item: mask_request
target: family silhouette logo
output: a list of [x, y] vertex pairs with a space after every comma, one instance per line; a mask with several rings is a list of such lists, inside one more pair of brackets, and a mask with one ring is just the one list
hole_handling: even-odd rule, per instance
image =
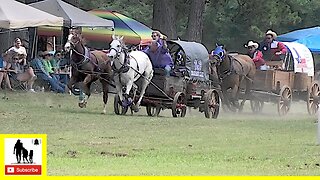
[[4, 175], [8, 176], [17, 175], [43, 175], [44, 161], [45, 163], [46, 148], [43, 142], [47, 141], [43, 139], [47, 136], [24, 137], [22, 134], [21, 137], [6, 137], [3, 139], [4, 143]]

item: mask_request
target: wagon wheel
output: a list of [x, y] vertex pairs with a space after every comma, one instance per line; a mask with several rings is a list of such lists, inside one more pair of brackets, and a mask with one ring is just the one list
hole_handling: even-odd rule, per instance
[[114, 98], [114, 112], [118, 115], [125, 115], [127, 113], [128, 109], [128, 107], [124, 107], [122, 106], [122, 102], [121, 102], [119, 97], [117, 94]]
[[285, 86], [283, 86], [280, 91], [279, 95], [280, 95], [278, 103], [278, 114], [281, 116], [285, 115], [289, 112], [292, 100], [292, 92], [290, 88], [291, 87]]
[[216, 119], [218, 117], [220, 105], [220, 101], [218, 93], [214, 90], [210, 90], [206, 93], [205, 97], [204, 108], [205, 117], [208, 118], [212, 118]]
[[318, 110], [319, 100], [320, 92], [320, 88], [318, 84], [319, 83], [313, 83], [310, 87], [309, 89], [308, 87], [307, 102], [307, 109], [309, 114], [312, 115], [316, 114]]
[[150, 105], [148, 105], [147, 104], [146, 109], [148, 116], [150, 116], [154, 117], [159, 116], [161, 109], [161, 107], [159, 106], [154, 107]]
[[250, 103], [251, 109], [253, 113], [261, 113], [263, 109], [264, 105], [264, 101], [254, 98], [255, 99], [250, 99]]
[[172, 113], [173, 117], [185, 117], [186, 113], [186, 109], [185, 96], [182, 92], [177, 92], [174, 97], [172, 107]]

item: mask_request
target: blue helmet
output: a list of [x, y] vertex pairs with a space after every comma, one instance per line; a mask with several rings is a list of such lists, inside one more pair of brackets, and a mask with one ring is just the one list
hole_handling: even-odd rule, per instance
[[216, 48], [212, 53], [213, 56], [217, 56], [221, 59], [220, 60], [224, 59], [225, 53], [224, 54], [225, 50], [224, 52], [223, 46], [217, 46]]

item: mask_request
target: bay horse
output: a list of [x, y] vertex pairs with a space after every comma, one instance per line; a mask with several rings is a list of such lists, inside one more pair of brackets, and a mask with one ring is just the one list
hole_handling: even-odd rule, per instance
[[[253, 61], [249, 56], [242, 54], [236, 54], [232, 55], [227, 53], [223, 46], [216, 45], [216, 47], [212, 54], [211, 61], [210, 65], [215, 65], [217, 70], [218, 76], [221, 82], [221, 87], [223, 95], [223, 100], [225, 104], [230, 110], [235, 111], [242, 111], [245, 102], [247, 98], [249, 98], [252, 85], [256, 69], [255, 65]], [[239, 97], [241, 83], [245, 80], [246, 81], [245, 88], [245, 95], [240, 105], [238, 101]], [[228, 93], [231, 89], [231, 94], [229, 95]]]
[[[123, 107], [132, 105], [133, 109], [135, 112], [139, 111], [139, 107], [141, 103], [143, 97], [145, 93], [145, 91], [153, 76], [153, 69], [152, 64], [148, 56], [144, 52], [140, 51], [135, 51], [127, 52], [125, 44], [123, 40], [123, 36], [119, 37], [114, 35], [112, 36], [113, 40], [110, 44], [110, 50], [108, 55], [112, 60], [113, 64], [112, 66], [114, 74], [114, 79], [119, 98], [121, 103]], [[142, 75], [142, 83], [141, 87], [140, 96], [136, 104], [134, 104], [129, 95], [133, 85]], [[125, 92], [123, 95], [123, 87], [125, 87]]]
[[85, 107], [89, 98], [91, 94], [90, 87], [92, 83], [99, 79], [102, 85], [103, 91], [103, 98], [104, 106], [103, 113], [106, 114], [109, 86], [111, 79], [112, 73], [111, 62], [106, 53], [102, 51], [93, 50], [95, 51], [89, 51], [88, 48], [83, 45], [82, 38], [81, 34], [75, 33], [69, 34], [67, 43], [65, 45], [65, 50], [70, 51], [71, 69], [71, 77], [67, 87], [72, 90], [74, 84], [80, 82], [80, 89], [84, 92], [87, 97], [83, 97], [85, 98], [79, 102], [79, 107]]

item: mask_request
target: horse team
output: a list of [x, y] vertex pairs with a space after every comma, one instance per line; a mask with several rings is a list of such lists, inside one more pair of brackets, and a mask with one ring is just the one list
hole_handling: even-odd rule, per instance
[[[70, 51], [70, 56], [72, 68], [72, 75], [67, 88], [72, 89], [75, 84], [79, 83], [81, 88], [86, 96], [79, 104], [80, 107], [84, 107], [91, 94], [90, 91], [90, 85], [95, 81], [99, 79], [102, 84], [103, 92], [103, 98], [104, 106], [103, 113], [106, 114], [106, 106], [108, 99], [108, 86], [114, 82], [120, 101], [120, 105], [124, 107], [130, 106], [137, 113], [146, 89], [150, 82], [153, 76], [153, 69], [152, 64], [148, 56], [141, 51], [128, 51], [122, 37], [112, 36], [112, 41], [108, 52], [100, 51], [89, 51], [83, 44], [81, 34], [71, 33], [65, 46], [66, 50]], [[238, 100], [241, 82], [246, 82], [246, 91], [245, 95], [249, 96], [251, 86], [253, 82], [253, 78], [256, 70], [255, 65], [249, 56], [240, 54], [231, 55], [227, 54], [226, 50], [221, 46], [217, 46], [210, 61], [211, 69], [213, 65], [216, 70], [209, 72], [214, 74], [221, 80], [220, 84], [223, 95], [223, 102], [230, 109], [234, 111], [241, 111], [246, 99], [245, 97], [239, 105]], [[130, 93], [138, 88], [135, 83], [140, 77], [144, 81], [139, 89], [141, 89], [139, 99], [135, 102]], [[231, 96], [226, 95], [231, 91]]]

